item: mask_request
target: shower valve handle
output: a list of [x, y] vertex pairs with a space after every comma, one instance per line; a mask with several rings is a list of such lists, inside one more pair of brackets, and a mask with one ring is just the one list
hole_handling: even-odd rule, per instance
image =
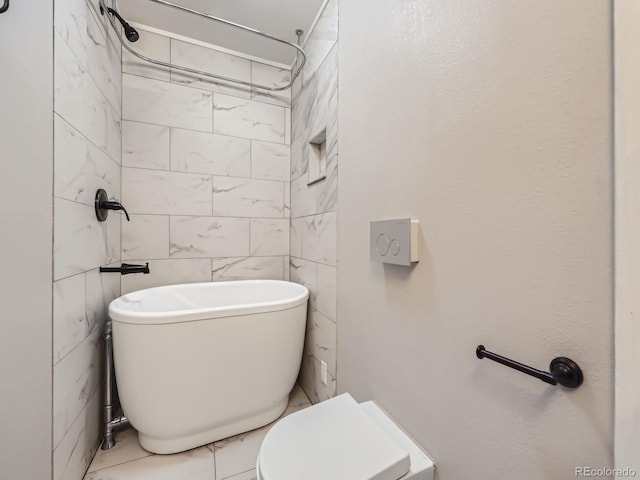
[[127, 221], [131, 221], [129, 215], [125, 208], [121, 203], [114, 201], [108, 200], [108, 196], [105, 190], [99, 189], [96, 194], [95, 201], [95, 210], [97, 219], [102, 222], [106, 220], [108, 215], [108, 210], [119, 210], [123, 211], [126, 217]]
[[121, 203], [113, 201], [107, 201], [100, 204], [100, 207], [104, 209], [113, 210], [121, 210], [125, 214], [127, 221], [131, 221], [128, 213], [125, 208]]

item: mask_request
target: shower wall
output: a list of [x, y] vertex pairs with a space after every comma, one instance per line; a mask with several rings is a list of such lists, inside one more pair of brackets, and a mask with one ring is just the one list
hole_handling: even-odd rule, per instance
[[[336, 338], [337, 244], [338, 126], [337, 122], [338, 106], [338, 1], [330, 0], [305, 45], [308, 56], [308, 63], [294, 85], [292, 109], [291, 186], [291, 249], [290, 280], [306, 285], [311, 292], [303, 363], [299, 379], [303, 388], [311, 400], [317, 402], [334, 396], [336, 392]], [[319, 152], [326, 155], [326, 166], [315, 167], [310, 162]], [[326, 364], [326, 385], [322, 380], [322, 362]], [[314, 183], [318, 175], [324, 179]], [[324, 146], [317, 147], [324, 138]]]
[[[122, 224], [122, 260], [150, 263], [151, 274], [122, 277], [122, 292], [175, 283], [248, 279], [287, 279], [307, 285], [311, 292], [306, 345], [300, 380], [309, 397], [317, 401], [336, 395], [336, 251], [337, 157], [337, 1], [331, 0], [326, 7], [305, 45], [309, 60], [293, 87], [293, 105], [291, 92], [272, 93], [216, 82], [146, 63], [123, 50], [123, 201], [131, 215], [131, 221]], [[290, 79], [289, 70], [242, 58], [193, 42], [140, 28], [141, 38], [133, 48], [149, 57], [225, 76], [277, 86]], [[309, 186], [309, 142], [325, 131], [326, 170], [324, 180]], [[321, 382], [321, 360], [327, 364], [327, 386]]]
[[54, 192], [53, 359], [53, 479], [80, 480], [98, 446], [100, 431], [102, 330], [109, 302], [120, 294], [119, 275], [98, 273], [99, 266], [120, 261], [120, 215], [112, 212], [103, 224], [96, 220], [93, 204], [97, 188], [104, 188], [112, 198], [119, 199], [121, 192], [121, 65], [120, 44], [91, 5], [83, 0], [56, 1], [54, 24]]
[[[243, 279], [288, 279], [289, 239], [290, 90], [268, 95], [258, 91], [195, 77], [144, 63], [124, 51], [123, 56], [123, 153], [122, 191], [123, 202], [131, 214], [131, 222], [124, 221], [122, 228], [122, 259], [129, 261], [150, 263], [150, 275], [130, 275], [122, 278], [123, 293], [165, 284]], [[135, 49], [153, 58], [238, 79], [279, 86], [288, 79], [291, 72], [287, 70], [141, 29], [141, 37]]]

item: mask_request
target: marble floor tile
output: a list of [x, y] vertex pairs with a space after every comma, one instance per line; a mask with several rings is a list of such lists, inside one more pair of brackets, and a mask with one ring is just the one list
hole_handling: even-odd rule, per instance
[[255, 468], [259, 451], [262, 443], [271, 426], [271, 424], [264, 427], [223, 440], [219, 441], [214, 444], [214, 448], [216, 459], [216, 480], [226, 480], [240, 472], [244, 472]]
[[88, 470], [89, 473], [147, 457], [153, 454], [143, 449], [139, 444], [137, 438], [137, 432], [133, 429], [127, 429], [116, 433], [117, 444], [112, 449], [108, 450], [99, 449], [96, 454]]
[[250, 470], [230, 477], [229, 476], [227, 480], [257, 480], [257, 476], [256, 469], [252, 469]]
[[[240, 480], [235, 477], [239, 472], [247, 473], [255, 467], [260, 447], [267, 433], [276, 422], [274, 422], [261, 428], [216, 442], [214, 448], [216, 459], [216, 480]], [[289, 405], [280, 418], [312, 405], [300, 386], [296, 384], [290, 395]], [[255, 477], [238, 477], [250, 479]]]
[[[264, 437], [275, 422], [256, 430], [238, 435], [192, 450], [172, 455], [155, 455], [147, 452], [138, 445], [136, 431], [131, 429], [118, 433], [116, 446], [112, 450], [106, 451], [99, 450], [89, 468], [84, 480], [207, 480], [256, 480], [255, 467], [259, 450]], [[280, 418], [312, 405], [301, 387], [296, 384], [290, 395], [288, 407]]]
[[151, 455], [144, 458], [88, 473], [84, 480], [175, 480], [179, 479], [200, 480], [215, 480], [215, 459], [211, 446], [205, 446], [192, 450], [172, 455]]
[[283, 414], [281, 418], [295, 412], [311, 406], [311, 402], [300, 385], [296, 384], [290, 395], [289, 403], [287, 408]]

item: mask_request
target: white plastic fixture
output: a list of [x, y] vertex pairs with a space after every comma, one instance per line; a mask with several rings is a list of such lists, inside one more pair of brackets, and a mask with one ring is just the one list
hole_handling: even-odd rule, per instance
[[380, 480], [433, 480], [434, 463], [407, 434], [402, 431], [374, 402], [357, 403], [349, 394], [344, 394], [290, 415], [279, 421], [269, 432], [263, 442], [258, 456], [257, 469], [258, 480], [316, 480], [339, 479]]
[[203, 283], [158, 287], [131, 293], [114, 300], [109, 306], [109, 315], [113, 322], [114, 359], [118, 391], [124, 412], [137, 432], [141, 446], [150, 452], [168, 454], [186, 450], [260, 427], [278, 418], [286, 408], [289, 394], [295, 383], [301, 363], [305, 332], [308, 289], [300, 284], [270, 280]]
[[419, 262], [419, 221], [408, 218], [396, 219], [370, 222], [370, 250], [371, 260], [378, 261], [384, 263], [407, 266], [414, 264]]

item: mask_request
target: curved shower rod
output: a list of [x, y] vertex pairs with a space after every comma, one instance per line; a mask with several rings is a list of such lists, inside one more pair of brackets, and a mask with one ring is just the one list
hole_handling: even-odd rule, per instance
[[[281, 91], [291, 87], [302, 70], [306, 62], [306, 55], [303, 49], [299, 45], [249, 27], [220, 18], [163, 0], [148, 0], [150, 1], [209, 19], [256, 34], [277, 42], [293, 47], [296, 51], [296, 60], [292, 68], [292, 75], [290, 81], [285, 85], [276, 87], [263, 85], [214, 74], [207, 72], [198, 70], [153, 59], [139, 53], [134, 50], [123, 40], [121, 32], [115, 22], [115, 17], [119, 20], [125, 30], [128, 28], [137, 34], [122, 18], [115, 9], [107, 7], [104, 0], [99, 0], [100, 10], [102, 14], [109, 13], [107, 16], [111, 25], [119, 39], [122, 45], [128, 52], [144, 61], [161, 66], [187, 72], [193, 74], [227, 82], [261, 89], [269, 91]], [[296, 30], [298, 37], [302, 34], [302, 30]], [[126, 38], [130, 38], [129, 31]], [[129, 41], [136, 41], [137, 39]]]

